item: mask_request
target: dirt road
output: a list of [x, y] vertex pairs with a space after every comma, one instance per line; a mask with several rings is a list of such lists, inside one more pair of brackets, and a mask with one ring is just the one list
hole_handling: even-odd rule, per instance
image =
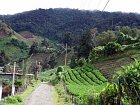
[[29, 96], [25, 102], [25, 105], [55, 105], [53, 104], [52, 95], [52, 89], [53, 87], [52, 86], [47, 84], [48, 83], [43, 83]]

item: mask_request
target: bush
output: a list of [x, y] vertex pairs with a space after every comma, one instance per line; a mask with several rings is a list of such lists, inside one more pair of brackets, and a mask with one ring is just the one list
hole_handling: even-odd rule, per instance
[[58, 73], [63, 71], [63, 67], [59, 66], [57, 69], [57, 74], [60, 74]]
[[18, 103], [18, 99], [17, 101], [16, 97], [10, 96], [6, 98], [6, 103], [9, 103], [14, 104]]
[[84, 59], [83, 57], [79, 59], [78, 62], [78, 66], [80, 66], [80, 67], [84, 65], [86, 62], [85, 57]]
[[112, 55], [121, 51], [122, 51], [122, 49], [121, 45], [115, 42], [109, 42], [104, 48], [106, 56], [107, 55]]
[[15, 96], [19, 103], [24, 101], [22, 99], [20, 96]]
[[15, 84], [17, 87], [21, 87], [22, 85], [22, 80], [18, 79], [15, 80]]
[[6, 103], [15, 104], [23, 102], [22, 98], [19, 96], [10, 96], [6, 98]]
[[104, 55], [104, 46], [97, 46], [99, 47], [95, 47], [94, 50], [93, 48], [89, 55], [89, 59], [91, 63], [92, 63], [97, 60], [100, 56]]
[[134, 48], [139, 49], [140, 49], [140, 42], [135, 44], [134, 43]]

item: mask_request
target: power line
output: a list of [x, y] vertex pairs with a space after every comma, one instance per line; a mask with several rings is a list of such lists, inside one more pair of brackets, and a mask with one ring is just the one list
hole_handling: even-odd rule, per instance
[[110, 1], [111, 0], [108, 0], [102, 11], [104, 11]]

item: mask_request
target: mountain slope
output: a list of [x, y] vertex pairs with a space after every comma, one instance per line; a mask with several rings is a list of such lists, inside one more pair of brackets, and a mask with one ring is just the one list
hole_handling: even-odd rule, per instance
[[0, 22], [0, 56], [2, 59], [4, 63], [8, 63], [8, 62], [20, 60], [20, 58], [26, 58], [28, 55], [28, 46], [29, 44], [27, 43], [28, 41], [20, 35], [18, 34], [14, 31], [6, 24], [1, 21]]
[[63, 9], [57, 8], [59, 9], [41, 9], [25, 12], [13, 15], [1, 16], [0, 15], [0, 19], [4, 20], [7, 24], [8, 24], [17, 32], [25, 31], [29, 31], [37, 35], [41, 35], [54, 40], [61, 41], [63, 37], [63, 35], [67, 32], [71, 32], [74, 42], [76, 42], [78, 37], [83, 34], [83, 32], [90, 28], [97, 27], [99, 32], [108, 30], [109, 29], [116, 29], [116, 26], [127, 26], [140, 28], [140, 16], [139, 14], [129, 13], [114, 12], [114, 13], [105, 12], [95, 11], [86, 11], [71, 9]]

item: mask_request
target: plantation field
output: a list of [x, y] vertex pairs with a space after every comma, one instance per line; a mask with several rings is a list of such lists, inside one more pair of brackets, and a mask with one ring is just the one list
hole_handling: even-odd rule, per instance
[[82, 67], [83, 68], [69, 69], [67, 67], [67, 69], [64, 75], [63, 79], [65, 83], [69, 93], [75, 96], [82, 96], [86, 94], [87, 95], [94, 94], [98, 95], [106, 86], [108, 81], [98, 70], [92, 67], [92, 65], [87, 64]]

